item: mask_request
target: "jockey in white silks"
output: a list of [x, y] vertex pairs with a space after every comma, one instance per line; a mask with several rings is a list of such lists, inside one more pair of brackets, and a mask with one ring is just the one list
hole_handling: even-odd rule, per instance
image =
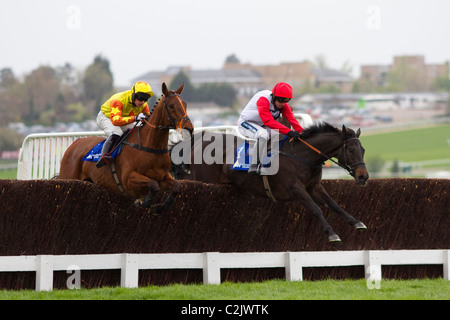
[[[246, 137], [254, 139], [257, 141], [254, 147], [252, 155], [252, 163], [248, 172], [252, 174], [261, 174], [261, 157], [262, 151], [266, 148], [268, 140], [275, 134], [280, 133], [286, 135], [290, 138], [299, 138], [303, 128], [295, 118], [291, 108], [288, 103], [293, 97], [292, 87], [288, 84], [282, 82], [275, 85], [272, 91], [268, 90], [264, 90], [256, 93], [248, 103], [241, 113], [238, 122], [238, 129], [240, 133]], [[293, 131], [277, 121], [281, 114], [292, 125]]]

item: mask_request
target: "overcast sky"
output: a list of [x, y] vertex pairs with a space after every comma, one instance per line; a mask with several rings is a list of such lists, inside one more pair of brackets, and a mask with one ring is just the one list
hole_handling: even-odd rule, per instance
[[450, 60], [450, 1], [446, 0], [224, 0], [42, 0], [0, 0], [0, 68], [11, 67], [17, 76], [22, 76], [41, 65], [60, 66], [67, 62], [81, 69], [89, 65], [97, 54], [101, 54], [110, 61], [116, 86], [123, 85], [128, 86], [132, 79], [148, 71], [163, 70], [172, 65], [188, 65], [196, 69], [214, 69], [221, 68], [227, 56], [234, 53], [241, 61], [256, 64], [277, 64], [283, 62], [299, 62], [323, 54], [331, 67], [338, 69], [348, 60], [353, 67], [354, 75], [358, 75], [360, 64], [390, 64], [394, 55], [415, 54], [425, 55], [426, 63], [443, 63]]

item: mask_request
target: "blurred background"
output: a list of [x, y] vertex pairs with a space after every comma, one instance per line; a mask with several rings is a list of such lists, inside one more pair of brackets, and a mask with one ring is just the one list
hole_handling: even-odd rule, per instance
[[[240, 112], [254, 93], [263, 89], [271, 89], [278, 81], [289, 82], [294, 89], [295, 97], [291, 103], [296, 114], [308, 113], [314, 120], [327, 121], [339, 127], [343, 125], [362, 129], [361, 140], [366, 150], [365, 159], [372, 177], [450, 177], [450, 81], [449, 77], [450, 45], [448, 39], [450, 2], [439, 0], [405, 0], [387, 1], [343, 0], [291, 1], [245, 0], [209, 1], [205, 0], [129, 1], [84, 0], [56, 1], [7, 0], [0, 3], [0, 36], [2, 47], [0, 57], [0, 179], [15, 179], [17, 172], [17, 160], [24, 138], [32, 133], [98, 131], [95, 119], [101, 104], [114, 93], [130, 89], [135, 81], [148, 81], [158, 96], [164, 81], [173, 89], [185, 81], [183, 97], [188, 103], [188, 111], [192, 119], [203, 126], [222, 125], [235, 125]], [[345, 172], [326, 163], [324, 178], [344, 178]]]

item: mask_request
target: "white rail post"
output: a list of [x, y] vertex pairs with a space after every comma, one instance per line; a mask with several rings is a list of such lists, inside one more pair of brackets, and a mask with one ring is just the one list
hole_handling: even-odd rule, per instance
[[380, 289], [380, 282], [382, 277], [381, 266], [380, 258], [376, 251], [369, 250], [364, 252], [364, 263], [366, 274], [366, 279], [367, 285], [369, 289]]
[[444, 250], [443, 255], [444, 255], [443, 260], [443, 278], [446, 280], [450, 280], [450, 250]]
[[121, 281], [121, 287], [132, 288], [138, 288], [139, 263], [139, 254], [122, 254]]
[[53, 291], [53, 256], [49, 255], [37, 255], [36, 260], [37, 265], [36, 268], [36, 291]]
[[203, 283], [206, 284], [220, 284], [221, 282], [220, 270], [219, 257], [220, 253], [218, 252], [206, 252], [208, 253], [203, 253]]
[[285, 264], [286, 280], [289, 281], [303, 281], [302, 270], [301, 257], [301, 253], [297, 252], [286, 252], [285, 255]]

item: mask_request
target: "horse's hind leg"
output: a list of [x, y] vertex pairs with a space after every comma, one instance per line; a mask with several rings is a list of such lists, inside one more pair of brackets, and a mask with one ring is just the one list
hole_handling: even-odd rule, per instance
[[343, 217], [347, 222], [349, 224], [353, 226], [358, 230], [365, 230], [368, 228], [361, 222], [356, 219], [347, 212], [340, 207], [329, 195], [320, 183], [318, 186], [314, 188], [310, 194], [316, 203], [322, 204], [329, 208]]
[[322, 211], [318, 205], [314, 201], [308, 193], [304, 188], [298, 186], [294, 186], [291, 190], [291, 197], [299, 201], [303, 205], [316, 217], [320, 220], [325, 231], [328, 236], [328, 240], [331, 242], [337, 242], [341, 241], [338, 235], [334, 232], [332, 228], [328, 223], [323, 215]]

